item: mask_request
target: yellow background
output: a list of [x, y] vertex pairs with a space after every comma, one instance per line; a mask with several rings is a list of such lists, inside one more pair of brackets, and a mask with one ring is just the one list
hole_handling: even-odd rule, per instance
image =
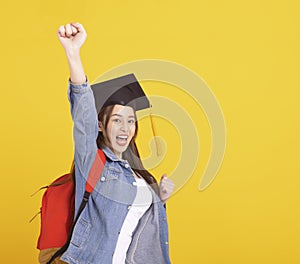
[[[238, 263], [300, 263], [299, 247], [300, 243], [299, 140], [299, 109], [298, 105], [300, 84], [299, 71], [300, 67], [300, 2], [296, 0], [210, 1], [94, 1], [1, 1], [1, 28], [1, 104], [1, 191], [1, 263], [37, 263], [37, 252], [35, 246], [39, 230], [39, 219], [28, 225], [29, 218], [39, 209], [41, 193], [30, 199], [31, 193], [68, 170], [72, 159], [72, 126], [66, 94], [68, 71], [65, 56], [56, 37], [56, 30], [60, 25], [73, 21], [81, 21], [88, 33], [88, 39], [82, 51], [82, 57], [89, 79], [93, 80], [102, 73], [115, 66], [134, 60], [155, 58], [177, 62], [193, 70], [206, 81], [219, 101], [225, 117], [227, 132], [227, 146], [223, 164], [214, 182], [203, 192], [198, 191], [199, 181], [207, 162], [210, 149], [209, 129], [201, 111], [190, 109], [200, 134], [201, 146], [200, 161], [193, 176], [184, 187], [175, 194], [167, 205], [170, 224], [170, 247], [173, 263]], [[158, 168], [154, 172], [160, 173], [173, 167], [166, 160], [160, 172]], [[169, 159], [176, 161], [176, 152], [168, 151]], [[165, 131], [169, 125], [163, 123], [158, 129]], [[167, 140], [177, 142], [175, 134]]]

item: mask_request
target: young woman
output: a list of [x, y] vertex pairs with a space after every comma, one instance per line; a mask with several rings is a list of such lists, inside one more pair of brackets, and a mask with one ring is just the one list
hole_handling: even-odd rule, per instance
[[[74, 127], [76, 195], [75, 200], [75, 215], [82, 200], [87, 176], [92, 165], [98, 148], [102, 149], [106, 157], [106, 163], [100, 179], [85, 208], [77, 222], [73, 232], [71, 242], [66, 252], [61, 256], [61, 260], [68, 263], [79, 264], [169, 264], [168, 231], [166, 214], [164, 205], [174, 189], [174, 183], [164, 175], [158, 185], [155, 179], [143, 166], [135, 143], [138, 127], [135, 111], [139, 110], [138, 103], [130, 104], [125, 103], [137, 98], [125, 98], [130, 92], [125, 89], [141, 89], [137, 83], [132, 87], [126, 83], [122, 89], [105, 98], [97, 114], [95, 102], [97, 91], [101, 94], [102, 90], [96, 87], [92, 90], [83, 68], [80, 57], [80, 50], [86, 39], [86, 33], [84, 27], [78, 23], [70, 23], [58, 28], [57, 35], [66, 53], [70, 72], [69, 87], [69, 97]], [[125, 76], [99, 85], [110, 87], [134, 76]]]

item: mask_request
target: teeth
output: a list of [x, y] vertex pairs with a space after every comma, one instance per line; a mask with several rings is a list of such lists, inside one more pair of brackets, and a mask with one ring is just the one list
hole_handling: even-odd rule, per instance
[[129, 137], [125, 136], [117, 136], [117, 138], [123, 139], [127, 139]]

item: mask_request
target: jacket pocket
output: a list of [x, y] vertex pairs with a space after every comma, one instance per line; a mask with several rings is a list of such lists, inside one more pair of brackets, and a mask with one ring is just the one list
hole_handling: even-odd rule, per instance
[[74, 230], [71, 241], [72, 244], [77, 247], [81, 247], [82, 245], [87, 239], [90, 233], [91, 226], [88, 222], [81, 218], [80, 217], [76, 224]]
[[96, 186], [93, 194], [95, 198], [99, 194], [105, 197], [109, 197], [110, 195], [111, 189], [113, 189], [113, 187], [114, 183], [118, 181], [121, 171], [111, 166], [106, 166], [108, 167], [105, 167], [98, 182]]
[[96, 186], [94, 193], [93, 191], [93, 196], [97, 204], [101, 205], [102, 209], [102, 213], [104, 213], [107, 203], [115, 202], [120, 204], [131, 205], [136, 195], [136, 186], [134, 186], [128, 182], [126, 182], [126, 177], [123, 173], [120, 168], [118, 168], [111, 166], [106, 166], [101, 176], [99, 181]]

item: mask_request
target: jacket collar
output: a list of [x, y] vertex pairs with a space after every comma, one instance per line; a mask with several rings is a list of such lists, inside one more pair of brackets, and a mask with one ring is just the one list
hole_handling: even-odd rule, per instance
[[103, 148], [102, 149], [102, 150], [106, 156], [108, 158], [113, 161], [122, 161], [117, 157], [116, 156], [109, 147], [105, 147]]

